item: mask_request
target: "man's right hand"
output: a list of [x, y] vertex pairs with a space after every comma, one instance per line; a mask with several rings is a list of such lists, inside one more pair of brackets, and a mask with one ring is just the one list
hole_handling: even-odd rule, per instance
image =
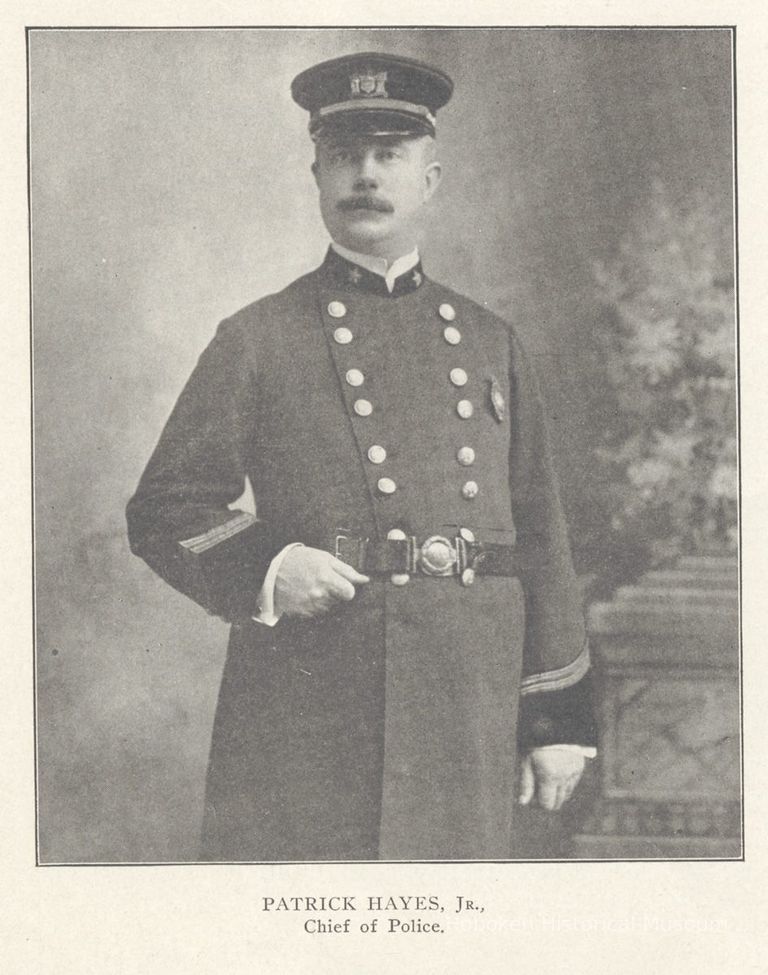
[[370, 582], [369, 578], [327, 552], [307, 546], [298, 546], [285, 554], [276, 577], [274, 595], [275, 612], [279, 615], [309, 617], [323, 614], [340, 601], [351, 601], [356, 594], [355, 585]]

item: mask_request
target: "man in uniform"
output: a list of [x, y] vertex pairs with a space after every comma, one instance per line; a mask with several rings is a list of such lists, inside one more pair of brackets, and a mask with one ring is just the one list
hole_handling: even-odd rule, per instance
[[[202, 857], [219, 860], [507, 859], [514, 856], [511, 827], [516, 801], [558, 809], [577, 783], [595, 740], [583, 619], [537, 388], [513, 328], [489, 311], [426, 277], [417, 248], [424, 208], [441, 181], [435, 146], [435, 114], [451, 98], [452, 82], [443, 72], [410, 58], [359, 53], [316, 65], [293, 80], [292, 96], [309, 114], [321, 213], [332, 242], [322, 267], [223, 321], [182, 392], [127, 511], [131, 547], [166, 581], [233, 625], [215, 720], [207, 781]], [[242, 495], [246, 476], [253, 487], [258, 517], [229, 507]]]

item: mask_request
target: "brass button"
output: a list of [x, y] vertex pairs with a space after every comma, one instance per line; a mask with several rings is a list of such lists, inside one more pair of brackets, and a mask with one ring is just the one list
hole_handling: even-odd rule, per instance
[[329, 315], [334, 318], [341, 318], [345, 316], [347, 312], [347, 309], [343, 302], [335, 300], [328, 303], [327, 310]]
[[464, 587], [469, 587], [474, 583], [475, 579], [475, 570], [469, 567], [462, 571], [461, 578], [461, 582]]
[[446, 321], [451, 322], [455, 320], [456, 316], [456, 312], [453, 306], [448, 303], [444, 303], [439, 306], [438, 312], [441, 318]]
[[357, 387], [363, 384], [364, 380], [364, 375], [359, 369], [351, 369], [346, 372], [346, 381], [350, 386]]
[[471, 544], [475, 542], [475, 536], [473, 532], [469, 529], [465, 527], [460, 527], [459, 533], [462, 539], [466, 542]]
[[373, 409], [372, 405], [367, 399], [359, 399], [354, 402], [353, 407], [356, 414], [362, 417], [367, 417], [372, 413]]
[[474, 449], [468, 446], [464, 446], [459, 449], [457, 453], [457, 461], [463, 466], [470, 466], [474, 463], [476, 455]]
[[472, 402], [468, 400], [460, 400], [456, 406], [456, 410], [460, 418], [464, 419], [468, 419], [472, 417], [474, 410]]
[[405, 540], [407, 536], [405, 532], [400, 529], [395, 528], [388, 531], [387, 536], [387, 540]]
[[450, 380], [453, 385], [457, 387], [462, 387], [468, 382], [468, 376], [465, 370], [461, 368], [455, 368], [450, 370]]
[[447, 343], [454, 346], [459, 344], [461, 340], [461, 334], [458, 328], [451, 326], [444, 327], [443, 334], [444, 338]]
[[353, 338], [352, 332], [347, 327], [339, 327], [334, 330], [333, 336], [335, 341], [339, 344], [347, 344], [351, 342]]
[[384, 447], [380, 445], [372, 445], [367, 452], [368, 459], [375, 464], [379, 464], [383, 463], [387, 456], [387, 453]]
[[385, 495], [391, 495], [396, 491], [397, 487], [395, 481], [387, 477], [383, 477], [378, 479], [377, 486], [379, 491]]
[[476, 481], [467, 481], [462, 487], [461, 492], [463, 497], [468, 500], [474, 499], [479, 494], [479, 487]]

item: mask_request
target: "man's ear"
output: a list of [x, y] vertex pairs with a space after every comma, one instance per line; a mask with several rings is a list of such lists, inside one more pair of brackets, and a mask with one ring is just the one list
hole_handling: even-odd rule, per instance
[[424, 202], [427, 202], [433, 195], [440, 184], [442, 176], [442, 167], [439, 162], [434, 161], [427, 166], [424, 173]]

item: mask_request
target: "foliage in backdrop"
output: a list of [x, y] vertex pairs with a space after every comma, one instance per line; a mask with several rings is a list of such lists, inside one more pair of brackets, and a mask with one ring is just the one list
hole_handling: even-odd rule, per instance
[[655, 179], [645, 206], [636, 212], [614, 258], [594, 265], [594, 275], [602, 313], [597, 324], [599, 363], [591, 393], [590, 424], [595, 436], [591, 483], [581, 502], [575, 546], [583, 566], [596, 574], [604, 589], [631, 579], [649, 567], [670, 562], [683, 553], [734, 551], [737, 543], [737, 446], [735, 322], [732, 219], [728, 204], [696, 189], [683, 201], [673, 201], [663, 181]]

